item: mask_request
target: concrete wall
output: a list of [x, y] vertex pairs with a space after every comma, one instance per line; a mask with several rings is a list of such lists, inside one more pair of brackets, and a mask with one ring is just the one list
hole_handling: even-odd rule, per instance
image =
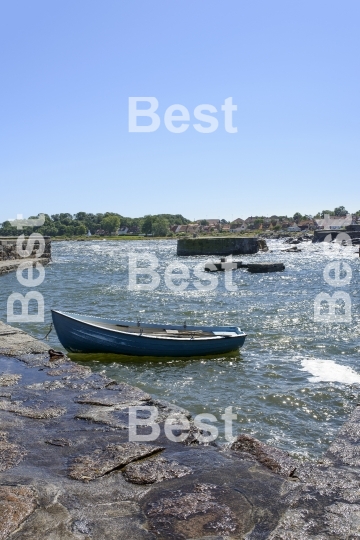
[[342, 229], [344, 230], [316, 230], [314, 231], [314, 235], [313, 242], [323, 242], [326, 236], [327, 237], [330, 233], [333, 241], [334, 240], [335, 240], [338, 234], [342, 233], [343, 234], [345, 233], [350, 236], [351, 239], [360, 238], [360, 230], [355, 231], [353, 230], [346, 230]]
[[258, 239], [255, 237], [215, 237], [205, 238], [202, 237], [198, 238], [184, 238], [178, 239], [177, 246], [177, 255], [183, 256], [202, 255], [221, 255], [225, 256], [229, 255], [248, 254], [254, 254], [258, 252], [260, 248]]

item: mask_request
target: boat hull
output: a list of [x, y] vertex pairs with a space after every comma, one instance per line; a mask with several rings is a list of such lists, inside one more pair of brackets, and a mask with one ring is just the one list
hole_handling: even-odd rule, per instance
[[[126, 321], [118, 321], [73, 315], [53, 310], [52, 315], [54, 325], [59, 339], [64, 348], [71, 352], [88, 353], [109, 353], [133, 356], [175, 357], [215, 355], [233, 351], [242, 346], [247, 336], [236, 327], [203, 327], [187, 326], [188, 331], [203, 329], [208, 331], [212, 328], [219, 332], [228, 330], [237, 331], [237, 335], [216, 339], [159, 339], [138, 334], [130, 334], [101, 327], [101, 323], [122, 325], [131, 324]], [[161, 328], [176, 329], [183, 329], [179, 326], [161, 325]], [[147, 327], [159, 327], [159, 325], [147, 324]]]

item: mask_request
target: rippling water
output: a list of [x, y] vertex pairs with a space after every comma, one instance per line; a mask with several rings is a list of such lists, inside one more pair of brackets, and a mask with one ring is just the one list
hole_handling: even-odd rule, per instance
[[[266, 442], [288, 450], [295, 454], [315, 458], [324, 451], [356, 403], [360, 381], [359, 350], [359, 307], [360, 291], [359, 268], [360, 260], [354, 248], [305, 243], [301, 245], [302, 253], [279, 253], [286, 246], [280, 241], [267, 242], [272, 252], [240, 257], [244, 261], [284, 261], [286, 272], [269, 274], [251, 274], [243, 270], [233, 271], [232, 276], [237, 290], [229, 293], [224, 286], [224, 273], [218, 274], [219, 286], [212, 292], [198, 291], [194, 286], [193, 268], [200, 262], [205, 263], [207, 257], [188, 257], [179, 259], [190, 268], [190, 284], [184, 292], [172, 292], [164, 285], [164, 268], [170, 263], [179, 260], [176, 255], [176, 242], [172, 240], [146, 240], [142, 241], [101, 241], [53, 243], [53, 264], [46, 268], [46, 279], [38, 289], [44, 294], [46, 309], [46, 324], [23, 324], [22, 328], [38, 338], [46, 334], [50, 320], [50, 308], [97, 315], [155, 322], [199, 324], [221, 324], [238, 325], [249, 335], [240, 353], [216, 358], [142, 360], [108, 355], [72, 356], [74, 360], [84, 362], [118, 380], [125, 380], [155, 395], [189, 409], [193, 415], [204, 412], [212, 413], [219, 419], [217, 427], [222, 435], [223, 429], [220, 417], [226, 407], [231, 406], [237, 415], [233, 432], [247, 432]], [[352, 302], [352, 322], [339, 324], [314, 323], [313, 316], [314, 299], [319, 292], [332, 293], [336, 290], [324, 281], [323, 272], [326, 264], [335, 259], [346, 261], [352, 268], [351, 284], [337, 289], [349, 292]], [[159, 258], [160, 287], [150, 292], [136, 292], [128, 290], [128, 253], [144, 253], [148, 250]], [[6, 323], [6, 299], [11, 292], [28, 292], [18, 283], [15, 273], [0, 277], [2, 318]], [[48, 340], [53, 347], [60, 347], [53, 331]]]

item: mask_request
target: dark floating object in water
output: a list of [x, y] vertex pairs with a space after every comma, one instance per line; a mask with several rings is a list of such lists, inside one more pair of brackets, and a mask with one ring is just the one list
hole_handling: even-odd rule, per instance
[[248, 264], [247, 267], [248, 271], [252, 273], [262, 273], [273, 272], [284, 271], [285, 267], [284, 263], [251, 263], [253, 264]]
[[215, 355], [234, 351], [243, 345], [246, 335], [240, 328], [233, 326], [192, 326], [185, 324], [181, 325], [163, 325], [147, 323], [137, 323], [62, 312], [52, 309], [52, 315], [54, 326], [61, 344], [69, 351], [83, 353], [111, 353], [135, 356], [173, 357]]
[[299, 253], [303, 250], [299, 249], [296, 245], [292, 247], [287, 249], [281, 251], [286, 252]]
[[226, 261], [226, 259], [221, 259], [220, 262], [215, 262], [207, 263], [203, 269], [207, 272], [225, 271], [237, 269], [246, 269], [252, 273], [257, 273], [276, 272], [285, 270], [285, 267], [284, 263], [254, 263], [244, 264], [240, 261]]
[[246, 268], [246, 264], [245, 266], [241, 261], [227, 261], [226, 258], [222, 258], [221, 257], [220, 262], [215, 262], [207, 263], [205, 266], [204, 270], [208, 272], [225, 271], [242, 268]]

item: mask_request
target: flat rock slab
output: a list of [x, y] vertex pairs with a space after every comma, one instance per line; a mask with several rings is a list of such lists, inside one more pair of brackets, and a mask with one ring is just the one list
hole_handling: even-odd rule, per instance
[[293, 490], [289, 490], [288, 495], [289, 508], [282, 517], [279, 523], [269, 536], [269, 540], [353, 540], [360, 538], [360, 485], [358, 472], [345, 469], [338, 469], [327, 466], [323, 467], [306, 463], [297, 470], [300, 481]]
[[48, 350], [48, 345], [46, 345], [22, 331], [16, 328], [8, 326], [1, 322], [0, 323], [0, 354], [15, 356], [23, 354], [35, 354], [45, 352]]
[[146, 511], [150, 526], [150, 530], [156, 532], [157, 538], [163, 539], [202, 538], [243, 538], [250, 525], [252, 509], [248, 501], [242, 498], [239, 505], [239, 498], [234, 496], [231, 490], [211, 484], [199, 483], [188, 486], [184, 489], [165, 493], [154, 502], [148, 504]]
[[359, 404], [348, 420], [341, 429], [333, 443], [330, 446], [326, 454], [326, 458], [330, 459], [334, 463], [338, 465], [348, 465], [358, 467], [360, 467], [360, 408]]
[[[151, 398], [150, 395], [138, 389], [126, 384], [112, 385], [108, 388], [100, 390], [80, 396], [76, 399], [77, 403], [84, 404], [108, 407], [117, 407], [122, 408], [139, 405], [140, 402], [149, 402]], [[108, 392], [110, 388], [111, 392]]]
[[59, 381], [47, 381], [43, 382], [35, 383], [32, 384], [27, 386], [26, 388], [30, 390], [41, 391], [43, 390], [48, 392], [49, 391], [58, 390], [62, 388], [65, 388], [66, 386], [65, 382]]
[[147, 457], [164, 450], [163, 447], [149, 445], [132, 442], [122, 444], [106, 446], [105, 450], [97, 449], [91, 454], [82, 456], [76, 458], [70, 468], [69, 473], [69, 477], [76, 480], [89, 481], [105, 475], [126, 465], [132, 461]]
[[4, 374], [0, 374], [0, 387], [4, 387], [13, 386], [17, 384], [21, 378], [21, 375], [2, 373]]
[[20, 525], [36, 508], [36, 499], [34, 491], [31, 487], [25, 486], [0, 486], [0, 539], [4, 540], [8, 538], [10, 534], [17, 530]]
[[293, 476], [298, 465], [294, 460], [290, 458], [289, 454], [281, 450], [263, 443], [249, 435], [244, 434], [238, 436], [236, 440], [230, 445], [230, 449], [245, 455], [247, 454], [255, 459], [260, 463], [275, 473], [287, 477]]
[[47, 374], [53, 377], [60, 377], [68, 379], [73, 378], [83, 378], [92, 375], [91, 369], [85, 366], [74, 364], [68, 362], [66, 365], [60, 365], [60, 367], [57, 365], [52, 366], [52, 369], [47, 372]]
[[12, 412], [18, 415], [30, 418], [37, 419], [48, 419], [55, 418], [62, 415], [66, 412], [65, 408], [54, 405], [49, 407], [44, 406], [42, 401], [41, 401], [33, 406], [25, 406], [22, 401], [2, 400], [0, 403], [0, 410]]
[[0, 472], [13, 467], [19, 463], [23, 458], [26, 453], [26, 451], [17, 444], [9, 442], [7, 438], [8, 434], [4, 432], [0, 432]]
[[192, 473], [192, 469], [188, 467], [182, 466], [176, 461], [170, 461], [162, 457], [155, 457], [151, 459], [134, 462], [127, 465], [123, 473], [124, 476], [127, 481], [137, 484], [150, 484], [174, 478], [178, 478]]
[[117, 411], [116, 413], [115, 407], [92, 406], [80, 410], [75, 417], [76, 419], [85, 420], [101, 424], [105, 424], [111, 427], [121, 429], [129, 429], [128, 422], [124, 421], [129, 417], [124, 418], [122, 414], [119, 419]]

